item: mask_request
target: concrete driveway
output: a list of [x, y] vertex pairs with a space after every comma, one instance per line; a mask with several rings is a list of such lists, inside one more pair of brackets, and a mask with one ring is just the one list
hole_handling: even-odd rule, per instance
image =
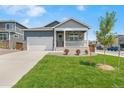
[[27, 73], [36, 63], [48, 53], [47, 51], [22, 51], [20, 52], [16, 52], [8, 54], [2, 55], [0, 55], [0, 87], [12, 87], [20, 78], [21, 80], [21, 77]]
[[5, 49], [0, 48], [0, 55], [9, 54], [7, 53], [19, 52], [17, 50]]

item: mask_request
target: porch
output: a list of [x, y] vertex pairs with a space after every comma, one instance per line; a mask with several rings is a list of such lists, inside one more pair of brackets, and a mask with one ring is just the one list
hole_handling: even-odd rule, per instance
[[58, 31], [59, 30], [55, 31], [54, 32], [54, 50], [62, 49], [67, 48], [73, 48], [71, 49], [76, 48], [83, 48], [88, 47], [88, 32], [87, 31], [77, 30], [68, 30], [60, 31], [62, 30]]

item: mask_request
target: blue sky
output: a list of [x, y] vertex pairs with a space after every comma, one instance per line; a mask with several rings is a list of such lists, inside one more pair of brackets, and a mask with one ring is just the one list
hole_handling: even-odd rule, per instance
[[55, 5], [42, 6], [38, 6], [32, 5], [34, 6], [0, 6], [0, 20], [15, 20], [27, 26], [28, 27], [40, 27], [45, 25], [52, 21], [56, 20], [61, 21], [63, 21], [69, 18], [74, 18], [89, 25], [92, 28], [89, 31], [89, 39], [91, 40], [95, 40], [95, 31], [99, 29], [99, 22], [98, 20], [100, 16], [105, 16], [105, 13], [109, 11], [109, 12], [114, 11], [116, 11], [117, 14], [116, 15], [117, 21], [112, 31], [115, 32], [117, 32], [119, 34], [124, 34], [124, 16], [123, 9], [124, 11], [124, 6], [99, 6], [101, 5], [97, 6], [94, 5], [90, 6], [78, 6], [70, 5], [66, 6], [60, 5], [55, 6]]

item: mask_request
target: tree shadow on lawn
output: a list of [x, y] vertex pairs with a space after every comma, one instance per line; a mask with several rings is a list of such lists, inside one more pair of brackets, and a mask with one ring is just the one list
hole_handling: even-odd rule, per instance
[[80, 65], [83, 65], [95, 67], [96, 65], [96, 63], [87, 61], [80, 61]]

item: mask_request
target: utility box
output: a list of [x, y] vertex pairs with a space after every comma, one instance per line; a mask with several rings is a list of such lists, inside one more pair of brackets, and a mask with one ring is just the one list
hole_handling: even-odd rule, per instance
[[96, 45], [94, 44], [89, 44], [89, 51], [91, 52], [95, 52], [96, 49]]

